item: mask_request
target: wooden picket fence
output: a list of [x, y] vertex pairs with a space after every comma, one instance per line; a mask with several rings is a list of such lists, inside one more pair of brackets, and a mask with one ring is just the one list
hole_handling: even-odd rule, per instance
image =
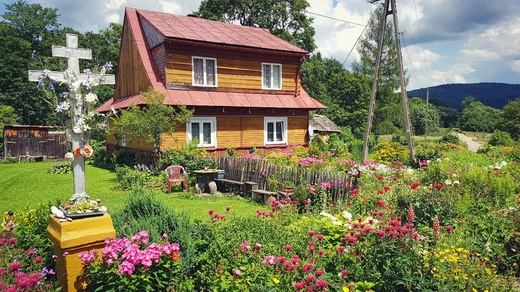
[[313, 185], [325, 182], [331, 186], [327, 189], [329, 197], [335, 201], [343, 199], [345, 195], [350, 193], [357, 185], [358, 172], [351, 173], [339, 172], [330, 170], [316, 171], [304, 167], [288, 166], [283, 166], [271, 164], [267, 159], [245, 158], [234, 156], [221, 156], [216, 158], [219, 169], [225, 170], [225, 177], [234, 180], [246, 182], [257, 182], [259, 189], [269, 191], [278, 191], [273, 189], [273, 185], [268, 183], [268, 179], [278, 181], [280, 184], [285, 181], [292, 181], [295, 186], [305, 183]]

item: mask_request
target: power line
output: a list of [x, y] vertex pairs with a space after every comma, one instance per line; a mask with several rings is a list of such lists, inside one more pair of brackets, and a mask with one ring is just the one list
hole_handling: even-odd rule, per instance
[[308, 11], [306, 13], [322, 17], [327, 18], [334, 20], [343, 22], [355, 25], [362, 26], [367, 26], [364, 24], [362, 24], [354, 22], [341, 19], [332, 17], [330, 16], [320, 14]]
[[[420, 37], [420, 41], [422, 49], [423, 59], [426, 60], [424, 52], [425, 50], [423, 44], [424, 43], [422, 37], [421, 29], [420, 28], [417, 10], [416, 4], [415, 0], [414, 1], [413, 0], [416, 17], [416, 21], [419, 34]], [[429, 63], [427, 62], [425, 62], [427, 74], [429, 81], [429, 85], [432, 86], [431, 75], [430, 77], [429, 68]]]
[[367, 23], [364, 27], [362, 31], [359, 35], [356, 41], [352, 47], [344, 61], [343, 61], [342, 65], [343, 67], [345, 63], [348, 59], [352, 52], [363, 35], [365, 31], [369, 25], [376, 12], [376, 10], [374, 10], [369, 19]]

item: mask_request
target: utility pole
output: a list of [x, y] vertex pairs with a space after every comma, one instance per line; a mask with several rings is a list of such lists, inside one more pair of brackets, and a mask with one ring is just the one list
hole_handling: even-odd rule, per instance
[[425, 143], [427, 139], [427, 134], [429, 118], [428, 108], [429, 106], [429, 89], [427, 89], [426, 96], [426, 107], [425, 124]]
[[[380, 23], [380, 32], [378, 46], [378, 54], [376, 60], [376, 65], [372, 88], [371, 100], [370, 101], [367, 125], [363, 148], [362, 158], [362, 162], [366, 161], [368, 157], [369, 142], [374, 112], [375, 100], [377, 93], [377, 88], [381, 58], [383, 49], [384, 39], [384, 33], [386, 26], [386, 20], [388, 15], [392, 14], [393, 16], [395, 39], [398, 59], [400, 83], [406, 130], [409, 151], [412, 159], [414, 159], [415, 155], [411, 124], [408, 101], [402, 58], [400, 39], [396, 6], [396, 0], [385, 0], [384, 4], [384, 10], [381, 22]], [[379, 0], [375, 0], [371, 2], [376, 2]]]

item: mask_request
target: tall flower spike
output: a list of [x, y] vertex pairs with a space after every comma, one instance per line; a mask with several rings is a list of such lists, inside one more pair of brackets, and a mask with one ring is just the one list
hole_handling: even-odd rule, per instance
[[409, 224], [411, 224], [412, 227], [415, 220], [415, 216], [414, 209], [411, 203], [410, 203], [407, 215], [407, 220]]
[[438, 217], [436, 216], [433, 222], [433, 232], [435, 240], [436, 241], [440, 240], [439, 239], [439, 237], [440, 223]]

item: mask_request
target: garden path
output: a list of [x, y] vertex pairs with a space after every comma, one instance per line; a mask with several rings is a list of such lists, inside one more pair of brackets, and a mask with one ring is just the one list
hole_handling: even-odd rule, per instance
[[475, 152], [477, 152], [478, 149], [483, 146], [483, 143], [475, 141], [472, 138], [465, 135], [461, 133], [458, 133], [458, 136], [461, 141], [467, 144], [468, 151], [469, 150]]

